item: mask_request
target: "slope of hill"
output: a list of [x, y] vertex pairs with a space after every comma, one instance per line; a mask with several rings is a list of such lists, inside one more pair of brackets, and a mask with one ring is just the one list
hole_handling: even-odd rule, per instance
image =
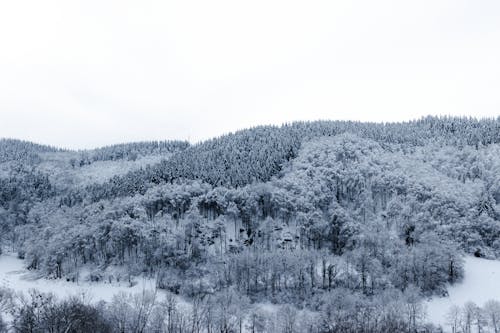
[[[114, 267], [124, 269], [130, 274], [154, 278], [158, 287], [179, 294], [194, 301], [199, 297], [218, 297], [230, 291], [253, 302], [275, 302], [306, 309], [320, 316], [323, 327], [345, 324], [353, 331], [376, 331], [381, 329], [379, 322], [388, 320], [400, 330], [411, 330], [423, 325], [421, 297], [446, 294], [447, 287], [463, 278], [463, 253], [492, 258], [500, 257], [500, 119], [426, 118], [415, 122], [388, 124], [345, 122], [294, 123], [278, 127], [264, 126], [238, 132], [191, 146], [179, 142], [122, 145], [86, 152], [56, 151], [35, 151], [37, 158], [28, 166], [5, 159], [0, 186], [0, 222], [3, 245], [17, 251], [28, 267], [49, 278], [75, 280], [83, 270], [94, 270], [96, 280], [109, 280]], [[408, 309], [411, 313], [393, 313], [393, 306]], [[365, 313], [367, 321], [359, 321], [358, 313]], [[5, 155], [14, 156], [15, 144]]]
[[[500, 261], [494, 261], [470, 256], [465, 258], [465, 276], [463, 282], [450, 287], [446, 297], [433, 297], [426, 305], [429, 320], [442, 326], [446, 332], [452, 332], [453, 320], [461, 321], [462, 314], [464, 306], [473, 304], [478, 307], [482, 307], [492, 300], [500, 300], [500, 288], [498, 288], [498, 283], [500, 276]], [[462, 307], [455, 315], [453, 319], [453, 313], [454, 307]], [[487, 315], [484, 315], [484, 322], [488, 321]]]

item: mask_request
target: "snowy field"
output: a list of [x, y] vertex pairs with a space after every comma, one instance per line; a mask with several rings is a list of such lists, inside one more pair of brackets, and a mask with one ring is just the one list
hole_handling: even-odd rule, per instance
[[[25, 269], [21, 260], [11, 253], [4, 253], [0, 258], [0, 287], [10, 288], [17, 292], [25, 292], [32, 288], [44, 292], [50, 292], [62, 298], [72, 295], [83, 295], [95, 302], [102, 301], [111, 301], [113, 296], [120, 292], [139, 293], [145, 290], [155, 290], [155, 284], [153, 280], [136, 278], [136, 284], [131, 288], [127, 282], [120, 283], [88, 282], [73, 283], [61, 280], [36, 279], [33, 274]], [[472, 301], [481, 306], [490, 299], [500, 300], [500, 261], [495, 261], [471, 257], [465, 257], [465, 277], [462, 283], [453, 286], [448, 289], [449, 297], [435, 297], [426, 302], [427, 312], [427, 317], [429, 321], [442, 326], [448, 332], [449, 328], [446, 322], [446, 315], [449, 309], [453, 305], [463, 306], [467, 301]]]
[[446, 315], [452, 305], [463, 306], [466, 302], [471, 301], [475, 303], [479, 306], [483, 306], [485, 302], [491, 299], [500, 300], [500, 261], [495, 261], [472, 257], [465, 257], [465, 277], [462, 283], [453, 286], [448, 289], [449, 297], [440, 298], [436, 297], [427, 302], [427, 316], [428, 320], [436, 324], [441, 324], [447, 333], [450, 329], [446, 323]]
[[95, 302], [102, 301], [111, 301], [114, 295], [120, 292], [133, 293], [140, 293], [145, 290], [155, 290], [155, 281], [145, 279], [135, 278], [136, 283], [132, 288], [128, 282], [119, 283], [89, 282], [74, 283], [61, 280], [56, 280], [38, 279], [30, 272], [24, 268], [23, 261], [17, 258], [14, 254], [8, 253], [0, 255], [0, 287], [10, 288], [16, 292], [26, 292], [31, 289], [35, 289], [46, 293], [50, 292], [61, 298], [69, 296], [78, 296], [84, 294], [86, 298]]

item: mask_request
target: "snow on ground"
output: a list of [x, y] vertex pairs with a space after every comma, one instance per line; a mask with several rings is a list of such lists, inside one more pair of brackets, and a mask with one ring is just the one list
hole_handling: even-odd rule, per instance
[[[82, 282], [76, 283], [58, 280], [37, 279], [33, 273], [25, 269], [23, 261], [19, 259], [12, 253], [5, 253], [0, 256], [0, 287], [5, 287], [15, 291], [25, 293], [30, 289], [37, 289], [42, 292], [50, 292], [61, 298], [73, 295], [84, 295], [96, 302], [103, 300], [108, 302], [112, 300], [113, 296], [120, 292], [135, 293], [140, 293], [145, 290], [155, 290], [155, 281], [151, 279], [136, 278], [134, 286], [130, 287], [128, 283]], [[490, 299], [500, 300], [500, 261], [489, 260], [472, 257], [465, 257], [465, 276], [463, 282], [448, 288], [449, 296], [445, 297], [434, 297], [426, 302], [427, 314], [427, 319], [431, 322], [444, 328], [446, 333], [449, 329], [446, 323], [446, 315], [449, 309], [453, 305], [463, 306], [467, 301], [472, 301], [481, 306]], [[273, 312], [277, 311], [277, 307], [270, 304], [260, 304], [263, 311]]]
[[35, 289], [46, 293], [50, 292], [61, 298], [69, 296], [78, 296], [84, 294], [86, 298], [96, 302], [103, 300], [108, 302], [112, 300], [113, 296], [120, 292], [133, 293], [140, 293], [146, 290], [155, 290], [155, 281], [151, 279], [135, 278], [136, 284], [132, 288], [128, 282], [119, 283], [87, 282], [74, 283], [63, 280], [52, 280], [36, 278], [34, 274], [25, 269], [23, 261], [19, 259], [12, 253], [0, 254], [0, 287], [8, 288], [17, 292], [26, 293], [31, 289]]
[[440, 325], [448, 332], [449, 328], [446, 322], [446, 315], [452, 305], [463, 306], [466, 302], [471, 301], [475, 303], [479, 306], [483, 306], [486, 301], [493, 299], [500, 300], [500, 261], [482, 259], [469, 256], [465, 258], [465, 276], [463, 282], [455, 285], [448, 288], [449, 297], [435, 297], [427, 302], [427, 317], [430, 322]]
[[[83, 186], [95, 183], [103, 183], [114, 176], [118, 176], [123, 175], [130, 171], [138, 169], [147, 165], [153, 165], [160, 162], [161, 160], [170, 158], [171, 153], [159, 154], [154, 154], [141, 157], [134, 161], [122, 159], [118, 160], [99, 161], [95, 161], [88, 165], [72, 168], [70, 164], [70, 159], [80, 157], [79, 153], [73, 152], [69, 153], [65, 152], [57, 152], [53, 153], [41, 153], [42, 161], [37, 167], [37, 169], [50, 175], [50, 179], [53, 184], [63, 187], [73, 187]], [[0, 163], [0, 176], [2, 167]]]

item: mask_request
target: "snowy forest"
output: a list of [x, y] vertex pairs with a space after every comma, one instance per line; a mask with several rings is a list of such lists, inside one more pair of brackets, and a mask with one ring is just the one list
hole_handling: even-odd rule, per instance
[[[133, 285], [145, 278], [155, 281], [155, 288], [132, 295], [120, 293], [107, 302], [94, 302], [83, 297], [61, 297], [33, 290], [21, 296], [0, 284], [0, 332], [208, 332], [315, 332], [319, 333], [352, 332], [441, 332], [443, 328], [426, 321], [424, 299], [447, 295], [447, 288], [463, 280], [465, 255], [500, 260], [500, 119], [428, 117], [404, 123], [371, 123], [340, 121], [297, 122], [278, 126], [258, 126], [194, 144], [182, 141], [146, 142], [115, 145], [92, 150], [73, 151], [10, 139], [0, 139], [0, 252], [13, 253], [40, 279], [113, 284], [124, 282]], [[449, 320], [453, 332], [500, 332], [500, 303], [494, 300], [482, 306], [471, 303], [451, 310]]]

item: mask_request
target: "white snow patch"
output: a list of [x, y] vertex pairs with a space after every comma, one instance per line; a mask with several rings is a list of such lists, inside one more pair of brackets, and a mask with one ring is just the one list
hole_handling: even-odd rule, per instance
[[465, 275], [464, 279], [461, 283], [448, 287], [449, 296], [445, 297], [434, 297], [427, 302], [427, 317], [429, 321], [444, 328], [446, 333], [450, 329], [446, 322], [446, 316], [449, 310], [452, 305], [463, 306], [466, 302], [471, 301], [475, 303], [479, 306], [483, 306], [486, 301], [493, 299], [500, 300], [500, 261], [477, 258], [469, 256], [465, 258]]
[[281, 307], [278, 305], [267, 302], [263, 303], [259, 303], [255, 305], [255, 307], [261, 310], [271, 314], [277, 314]]
[[[153, 154], [141, 157], [134, 161], [122, 159], [118, 160], [94, 161], [89, 165], [79, 166], [72, 168], [70, 164], [71, 158], [79, 158], [80, 154], [73, 152], [56, 152], [54, 153], [41, 153], [42, 161], [36, 168], [41, 171], [48, 174], [52, 183], [59, 187], [75, 187], [89, 185], [95, 183], [103, 183], [115, 176], [123, 175], [130, 171], [135, 170], [148, 165], [153, 165], [158, 163], [162, 160], [171, 158], [172, 153], [158, 154]], [[0, 175], [2, 169], [0, 165]]]
[[153, 279], [139, 278], [134, 279], [136, 283], [132, 288], [128, 282], [117, 283], [93, 282], [83, 282], [75, 283], [62, 280], [52, 280], [41, 278], [37, 279], [33, 273], [24, 268], [24, 264], [22, 260], [17, 258], [14, 254], [10, 253], [0, 255], [0, 287], [8, 288], [16, 292], [26, 293], [31, 289], [36, 289], [41, 292], [48, 293], [52, 293], [61, 299], [70, 296], [79, 296], [84, 294], [86, 298], [94, 302], [104, 301], [108, 302], [112, 300], [113, 296], [121, 292], [132, 293], [140, 293], [146, 290], [154, 291], [156, 287], [156, 283]]

